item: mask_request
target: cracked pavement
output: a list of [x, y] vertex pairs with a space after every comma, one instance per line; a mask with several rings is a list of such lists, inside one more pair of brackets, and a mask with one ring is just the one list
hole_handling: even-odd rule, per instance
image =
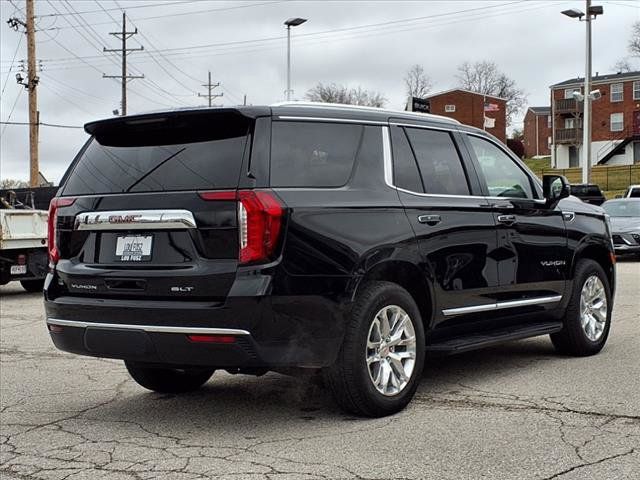
[[569, 358], [556, 355], [547, 336], [515, 342], [454, 357], [427, 359], [426, 371], [416, 396], [405, 412], [383, 419], [361, 419], [342, 414], [322, 387], [313, 382], [272, 373], [259, 378], [217, 372], [201, 391], [182, 395], [148, 393], [132, 381], [120, 361], [82, 357], [57, 351], [48, 337], [40, 294], [26, 294], [17, 283], [0, 288], [0, 476], [3, 480], [34, 479], [68, 480], [93, 479], [225, 479], [274, 480], [348, 479], [596, 479], [638, 479], [640, 465], [640, 262], [618, 263], [618, 288], [610, 341], [599, 355], [587, 358]]

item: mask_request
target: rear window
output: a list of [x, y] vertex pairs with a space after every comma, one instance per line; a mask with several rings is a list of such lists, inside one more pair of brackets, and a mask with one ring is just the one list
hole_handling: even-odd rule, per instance
[[205, 122], [173, 121], [157, 126], [140, 124], [129, 126], [123, 123], [100, 132], [93, 137], [78, 159], [65, 185], [64, 195], [98, 194], [237, 188], [242, 159], [247, 141], [249, 125], [247, 120], [227, 119], [226, 123], [223, 119]]
[[601, 192], [598, 186], [579, 186], [571, 185], [571, 192], [573, 195], [592, 196], [601, 196]]
[[271, 173], [270, 184], [274, 187], [339, 187], [346, 184], [351, 174], [364, 130], [363, 125], [311, 122], [274, 122], [272, 128]]
[[640, 188], [632, 188], [630, 192], [629, 197], [636, 198], [640, 198]]

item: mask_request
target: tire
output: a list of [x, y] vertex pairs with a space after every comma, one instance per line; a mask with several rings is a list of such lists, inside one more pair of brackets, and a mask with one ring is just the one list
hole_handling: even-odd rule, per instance
[[21, 280], [20, 282], [23, 288], [28, 292], [34, 293], [37, 292], [42, 292], [44, 288], [44, 284], [45, 280], [43, 279], [36, 280]]
[[161, 393], [183, 393], [196, 390], [208, 381], [213, 374], [215, 370], [198, 368], [186, 369], [168, 368], [149, 366], [148, 364], [130, 361], [125, 361], [126, 368], [133, 379], [141, 386], [149, 390]]
[[[564, 325], [561, 331], [550, 335], [554, 347], [560, 353], [573, 356], [588, 356], [596, 354], [603, 348], [608, 338], [611, 322], [611, 312], [612, 308], [611, 289], [606, 275], [601, 266], [593, 260], [584, 259], [578, 262], [575, 272], [572, 292], [563, 321]], [[601, 287], [602, 293], [597, 298], [606, 298], [606, 306], [586, 310], [581, 305], [583, 289], [589, 289], [587, 282], [591, 282], [595, 294]], [[595, 321], [590, 319], [602, 319], [602, 321]], [[590, 298], [588, 291], [585, 298]], [[583, 317], [586, 321], [583, 328]], [[593, 281], [595, 277], [599, 281]], [[596, 299], [594, 305], [598, 304]]]
[[[343, 343], [335, 363], [323, 371], [324, 380], [340, 407], [347, 412], [362, 416], [381, 417], [395, 413], [403, 409], [411, 400], [419, 384], [424, 364], [425, 350], [425, 340], [423, 323], [418, 307], [409, 293], [396, 284], [387, 282], [374, 282], [366, 285], [356, 299], [346, 326]], [[383, 331], [374, 324], [381, 326], [385, 315], [389, 315], [390, 333], [387, 337], [397, 345], [391, 348], [384, 340], [377, 341]], [[411, 329], [394, 330], [394, 326], [398, 327], [402, 312], [407, 313]], [[400, 355], [403, 359], [399, 360], [405, 372], [410, 370], [407, 381], [400, 380], [395, 372], [399, 372], [396, 366]], [[380, 345], [369, 349], [369, 339], [374, 339], [372, 345]], [[370, 367], [367, 359], [375, 358], [381, 359], [372, 361]], [[411, 332], [415, 341], [411, 347]], [[390, 369], [392, 376], [383, 374]], [[394, 376], [399, 384], [395, 385], [393, 381]], [[388, 389], [385, 394], [379, 387]], [[387, 382], [386, 388], [383, 381], [386, 376]], [[376, 387], [376, 379], [380, 380]]]

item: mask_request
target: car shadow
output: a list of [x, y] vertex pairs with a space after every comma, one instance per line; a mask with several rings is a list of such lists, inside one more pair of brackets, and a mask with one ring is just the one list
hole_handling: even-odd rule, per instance
[[[182, 430], [186, 429], [236, 427], [241, 431], [246, 427], [259, 428], [264, 424], [299, 423], [340, 419], [351, 422], [372, 420], [343, 413], [333, 400], [328, 389], [315, 377], [292, 377], [273, 373], [259, 377], [242, 375], [213, 378], [198, 391], [178, 395], [147, 392], [140, 387], [137, 393], [115, 401], [100, 409], [100, 418], [122, 421], [124, 411], [128, 420], [135, 423], [159, 425], [162, 429]], [[449, 387], [459, 381], [461, 375], [474, 377], [474, 383], [502, 375], [506, 370], [522, 368], [528, 365], [535, 369], [535, 363], [556, 356], [550, 342], [525, 340], [508, 343], [486, 349], [453, 356], [441, 357], [428, 357], [419, 392], [425, 393]]]

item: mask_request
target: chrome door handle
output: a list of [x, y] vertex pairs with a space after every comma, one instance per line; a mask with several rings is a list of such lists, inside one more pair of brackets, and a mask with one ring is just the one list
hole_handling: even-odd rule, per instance
[[418, 216], [418, 218], [419, 223], [425, 223], [432, 226], [437, 224], [440, 223], [441, 219], [440, 215], [422, 215]]
[[506, 224], [512, 224], [516, 222], [516, 216], [514, 215], [498, 215], [498, 222]]

